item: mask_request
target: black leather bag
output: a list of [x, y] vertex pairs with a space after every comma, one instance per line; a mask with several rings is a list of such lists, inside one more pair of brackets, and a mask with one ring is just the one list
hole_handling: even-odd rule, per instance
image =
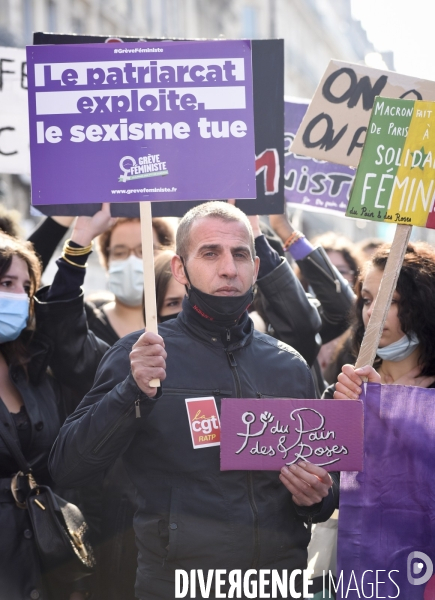
[[[63, 581], [71, 582], [82, 578], [93, 573], [96, 564], [93, 550], [89, 540], [89, 529], [83, 514], [77, 506], [54, 494], [50, 487], [37, 484], [34, 479], [31, 468], [16, 442], [0, 422], [0, 435], [17, 463], [21, 471], [13, 477], [11, 490], [17, 505], [21, 508], [28, 510], [43, 571]], [[18, 496], [18, 481], [23, 477], [27, 478], [29, 490], [24, 503]]]

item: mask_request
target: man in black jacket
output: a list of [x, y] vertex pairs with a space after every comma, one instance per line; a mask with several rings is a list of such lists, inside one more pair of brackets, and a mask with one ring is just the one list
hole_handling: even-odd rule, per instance
[[[175, 570], [240, 569], [243, 573], [250, 569], [305, 569], [310, 534], [305, 521], [325, 521], [334, 510], [333, 480], [325, 470], [308, 463], [284, 468], [279, 475], [275, 472], [219, 471], [219, 447], [193, 447], [185, 398], [213, 396], [219, 411], [222, 397], [274, 397], [313, 398], [314, 390], [311, 374], [304, 360], [286, 344], [254, 331], [246, 310], [252, 301], [252, 289], [258, 270], [251, 227], [245, 215], [233, 206], [212, 202], [193, 209], [181, 220], [177, 235], [177, 255], [173, 260], [173, 276], [189, 290], [179, 317], [159, 327], [160, 335], [136, 332], [122, 339], [105, 354], [97, 373], [94, 385], [75, 412], [65, 422], [51, 455], [51, 472], [58, 484], [71, 486], [87, 483], [122, 454], [129, 475], [138, 490], [138, 509], [134, 523], [139, 554], [135, 594], [142, 600], [171, 599], [175, 597]], [[150, 387], [150, 381], [156, 377], [163, 382], [163, 388]]]

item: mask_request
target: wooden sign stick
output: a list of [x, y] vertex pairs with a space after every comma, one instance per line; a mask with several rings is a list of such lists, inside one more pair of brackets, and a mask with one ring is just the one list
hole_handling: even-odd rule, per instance
[[395, 235], [391, 247], [389, 256], [387, 260], [377, 296], [374, 303], [372, 314], [368, 323], [356, 363], [356, 368], [362, 367], [368, 365], [373, 366], [376, 354], [388, 311], [391, 305], [392, 297], [396, 287], [398, 278], [412, 229], [412, 225], [397, 225]]
[[[144, 274], [145, 321], [146, 327], [146, 331], [158, 334], [157, 315], [155, 278], [153, 238], [152, 218], [151, 201], [143, 201], [139, 203], [140, 207], [141, 239], [142, 237], [142, 254]], [[160, 379], [154, 379], [149, 382], [149, 387], [160, 387]]]

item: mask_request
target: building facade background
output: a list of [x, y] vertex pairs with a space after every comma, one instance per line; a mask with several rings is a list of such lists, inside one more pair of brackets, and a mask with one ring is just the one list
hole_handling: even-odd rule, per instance
[[[374, 49], [360, 23], [352, 19], [350, 0], [103, 0], [22, 0], [0, 0], [0, 45], [24, 46], [32, 43], [33, 31], [111, 35], [128, 35], [144, 37], [197, 38], [284, 38], [286, 60], [285, 94], [310, 98], [328, 62], [332, 58], [356, 62], [364, 62]], [[391, 55], [383, 55], [388, 68], [393, 68]]]
[[[32, 43], [33, 32], [38, 31], [116, 36], [129, 35], [147, 38], [163, 37], [174, 38], [283, 38], [285, 42], [285, 95], [294, 97], [311, 98], [330, 58], [394, 69], [392, 53], [378, 54], [373, 47], [360, 23], [351, 17], [351, 0], [0, 0], [0, 46], [24, 46]], [[348, 219], [327, 218], [323, 215], [298, 211], [293, 216], [299, 226], [304, 227], [309, 235], [333, 228], [343, 231], [355, 239], [378, 234], [377, 225], [366, 221], [355, 222]], [[30, 181], [28, 177], [0, 174], [0, 201], [8, 207], [15, 207], [24, 215], [28, 229], [36, 222], [30, 215]]]

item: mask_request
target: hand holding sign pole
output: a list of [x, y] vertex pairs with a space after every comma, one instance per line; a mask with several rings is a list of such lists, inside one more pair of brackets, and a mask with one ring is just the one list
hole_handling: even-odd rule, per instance
[[[146, 330], [153, 333], [158, 333], [155, 278], [152, 219], [152, 213], [151, 202], [140, 202], [140, 215], [142, 246], [142, 252], [144, 275], [144, 292], [145, 314], [145, 320]], [[160, 379], [152, 379], [149, 383], [149, 387], [160, 387]]]

